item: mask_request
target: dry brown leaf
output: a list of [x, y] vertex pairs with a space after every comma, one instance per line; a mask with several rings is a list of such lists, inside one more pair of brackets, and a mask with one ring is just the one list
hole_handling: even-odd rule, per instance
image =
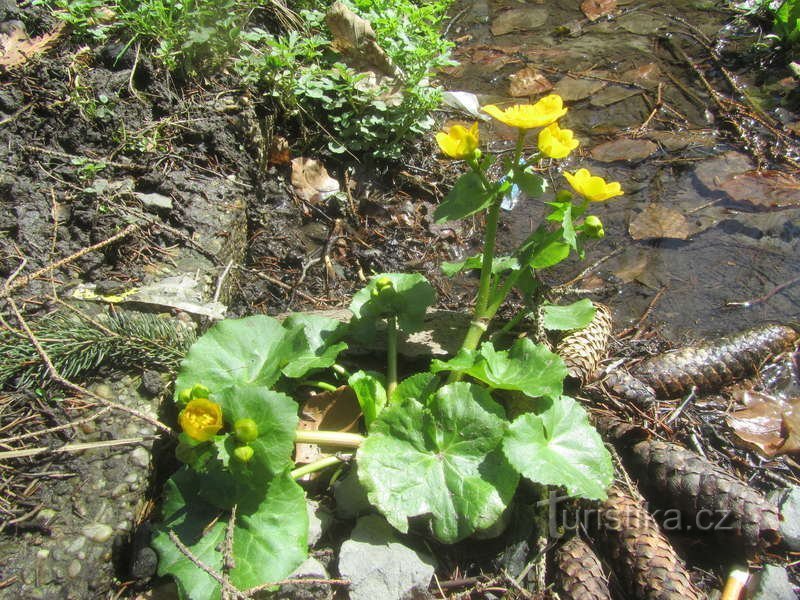
[[298, 157], [291, 161], [292, 169], [291, 180], [295, 193], [303, 200], [314, 203], [322, 200], [339, 191], [339, 183], [329, 175], [322, 163], [313, 159]]
[[629, 232], [632, 238], [636, 240], [658, 238], [679, 239], [683, 240], [687, 239], [690, 233], [689, 226], [684, 215], [673, 209], [656, 204], [650, 204], [638, 215], [632, 221], [629, 226]]
[[272, 140], [268, 153], [268, 156], [267, 160], [270, 165], [285, 165], [289, 163], [291, 159], [291, 153], [289, 143], [285, 137], [279, 136], [275, 136]]
[[585, 16], [591, 21], [595, 21], [604, 16], [611, 14], [616, 10], [617, 6], [616, 0], [584, 0], [580, 7]]
[[772, 209], [777, 209], [800, 206], [800, 182], [791, 175], [776, 171], [756, 171], [733, 176], [719, 185], [720, 189], [729, 195], [733, 201], [747, 205], [755, 210]]
[[727, 415], [726, 421], [737, 437], [748, 446], [757, 448], [764, 456], [771, 457], [780, 454], [800, 452], [800, 398], [788, 402], [780, 397], [752, 391], [744, 391], [736, 396], [747, 407]]
[[620, 138], [599, 145], [592, 149], [591, 155], [595, 160], [606, 163], [618, 161], [624, 161], [635, 162], [640, 161], [652, 155], [658, 150], [658, 146], [654, 143], [645, 139]]
[[370, 23], [356, 14], [342, 2], [337, 0], [329, 9], [326, 15], [326, 22], [332, 34], [331, 47], [345, 56], [349, 65], [357, 70], [376, 70], [388, 76], [398, 76], [402, 75], [399, 69], [377, 42], [375, 33]]
[[527, 97], [543, 93], [553, 88], [553, 85], [543, 74], [532, 68], [527, 67], [509, 76], [510, 84], [509, 91], [510, 97]]
[[[299, 430], [310, 431], [316, 431], [320, 430], [353, 433], [359, 433], [359, 420], [361, 416], [361, 411], [355, 394], [349, 386], [342, 386], [333, 391], [312, 394], [302, 403], [301, 416], [298, 426]], [[339, 449], [310, 444], [296, 444], [295, 461], [302, 464], [307, 464], [319, 459], [323, 455], [335, 454]]]
[[[552, 91], [561, 96], [564, 101], [570, 102], [584, 99], [594, 94], [606, 86], [608, 82], [592, 77], [580, 78], [567, 75], [557, 82]], [[586, 76], [604, 77], [608, 75], [606, 71], [586, 72]]]
[[24, 30], [20, 28], [14, 28], [8, 33], [0, 34], [0, 67], [12, 68], [19, 66], [25, 62], [32, 56], [46, 51], [54, 46], [60, 38], [64, 28], [64, 22], [59, 22], [53, 30], [36, 38], [29, 38]]
[[621, 77], [622, 80], [638, 84], [649, 88], [653, 88], [657, 86], [660, 80], [660, 71], [656, 63], [647, 63], [623, 73]]

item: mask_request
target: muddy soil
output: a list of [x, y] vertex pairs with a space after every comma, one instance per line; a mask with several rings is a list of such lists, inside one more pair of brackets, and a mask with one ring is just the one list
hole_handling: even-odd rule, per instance
[[[438, 263], [474, 254], [480, 245], [477, 223], [433, 224], [432, 211], [458, 173], [459, 166], [438, 159], [431, 139], [422, 140], [417, 151], [390, 169], [325, 160], [332, 176], [342, 183], [345, 195], [314, 204], [299, 200], [291, 188], [288, 164], [267, 165], [268, 139], [279, 134], [291, 139], [292, 131], [267, 127], [271, 114], [224, 76], [201, 83], [177, 80], [152, 63], [146, 53], [114, 43], [89, 49], [64, 35], [52, 50], [0, 74], [0, 250], [0, 275], [7, 279], [26, 275], [97, 244], [99, 248], [76, 257], [20, 288], [17, 306], [33, 320], [47, 314], [87, 283], [104, 298], [174, 276], [203, 271], [206, 301], [212, 296], [228, 305], [228, 316], [343, 306], [371, 272], [404, 270], [425, 273], [437, 288], [440, 308], [461, 309], [469, 303], [476, 282], [470, 276], [447, 281], [438, 271]], [[760, 203], [735, 203], [728, 193], [714, 188], [716, 168], [732, 177], [746, 172], [754, 156], [712, 107], [710, 98], [688, 66], [660, 46], [664, 32], [677, 25], [667, 15], [678, 11], [684, 20], [697, 3], [624, 3], [618, 16], [589, 24], [578, 9], [553, 2], [524, 5], [543, 12], [541, 24], [527, 31], [492, 34], [490, 27], [512, 4], [476, 2], [456, 4], [449, 32], [463, 66], [442, 76], [448, 88], [475, 92], [488, 101], [507, 101], [508, 77], [526, 67], [538, 68], [555, 85], [569, 72], [620, 80], [620, 99], [601, 106], [592, 94], [570, 100], [570, 124], [583, 140], [581, 164], [624, 183], [625, 199], [599, 208], [609, 238], [591, 249], [585, 263], [568, 265], [550, 276], [554, 285], [574, 278], [585, 266], [615, 253], [576, 284], [614, 307], [620, 329], [637, 321], [652, 303], [650, 319], [668, 338], [699, 337], [740, 329], [742, 324], [797, 318], [800, 286], [787, 286], [751, 308], [724, 305], [728, 301], [762, 297], [799, 274], [800, 201], [775, 210]], [[112, 594], [134, 595], [153, 586], [148, 569], [130, 550], [137, 522], [147, 520], [155, 493], [153, 430], [108, 414], [71, 434], [54, 433], [36, 438], [39, 445], [142, 437], [126, 454], [95, 450], [88, 456], [13, 459], [0, 486], [0, 494], [13, 500], [0, 503], [0, 594], [37, 598], [97, 598]], [[92, 406], [54, 391], [22, 391], [0, 406], [5, 435], [16, 436], [76, 421]], [[173, 416], [161, 406], [169, 374], [151, 372], [116, 365], [96, 375], [95, 389], [169, 421]], [[518, 566], [528, 547], [505, 538], [500, 541], [440, 550], [443, 575]], [[650, 202], [665, 202], [690, 222], [687, 240], [632, 239], [629, 225]], [[620, 136], [651, 141], [658, 148], [645, 158], [598, 159], [593, 149]], [[501, 245], [523, 238], [541, 211], [525, 201], [504, 217]], [[49, 32], [56, 23], [42, 9], [11, 6], [0, 15], [2, 22], [21, 20], [31, 37]], [[730, 15], [715, 10], [694, 12], [689, 20], [713, 37]], [[726, 460], [767, 488], [768, 478], [752, 467], [758, 459], [736, 448]], [[508, 133], [489, 124], [481, 126], [494, 149], [504, 150]], [[641, 70], [631, 87], [621, 75], [654, 63], [661, 74], [652, 82]], [[660, 90], [673, 112], [661, 110], [641, 132]], [[175, 306], [149, 304], [147, 311], [176, 316]], [[191, 312], [178, 315], [201, 329], [208, 319]], [[137, 228], [110, 245], [103, 242], [132, 223]], [[781, 477], [796, 477], [796, 470], [780, 463]], [[787, 171], [787, 165], [768, 155], [769, 166]], [[725, 84], [719, 71], [708, 74], [716, 87]], [[797, 120], [789, 109], [781, 106], [780, 120]], [[720, 406], [714, 405], [713, 432], [720, 425]], [[446, 110], [441, 121], [460, 118]]]

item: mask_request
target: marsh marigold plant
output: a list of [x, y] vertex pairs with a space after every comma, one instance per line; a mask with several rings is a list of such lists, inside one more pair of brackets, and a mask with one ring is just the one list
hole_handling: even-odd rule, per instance
[[565, 177], [573, 189], [579, 194], [591, 202], [601, 202], [624, 194], [618, 182], [612, 182], [608, 183], [601, 177], [592, 175], [587, 169], [583, 168], [578, 170], [573, 174], [568, 172], [564, 172]]
[[186, 435], [195, 440], [201, 442], [209, 441], [213, 437], [223, 428], [222, 411], [220, 406], [206, 398], [196, 398], [187, 403], [186, 407], [179, 414], [179, 423]]

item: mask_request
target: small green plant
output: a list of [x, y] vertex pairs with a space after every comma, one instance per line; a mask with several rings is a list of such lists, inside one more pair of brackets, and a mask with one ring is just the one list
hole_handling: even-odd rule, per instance
[[[495, 256], [495, 237], [502, 200], [515, 185], [534, 198], [544, 193], [544, 179], [532, 170], [541, 158], [564, 158], [579, 144], [557, 121], [566, 111], [559, 97], [550, 95], [533, 105], [483, 108], [487, 113], [520, 131], [515, 153], [503, 161], [503, 177], [493, 182], [487, 174], [496, 159], [480, 152], [478, 128], [457, 126], [436, 136], [443, 153], [470, 166], [435, 212], [439, 221], [486, 215], [485, 248], [480, 255], [445, 266], [448, 273], [477, 268], [481, 274], [474, 315], [459, 352], [449, 360], [433, 360], [428, 370], [398, 380], [397, 337], [422, 327], [427, 308], [435, 302], [434, 290], [421, 274], [388, 273], [376, 275], [350, 302], [352, 318], [348, 324], [311, 314], [295, 314], [280, 322], [266, 315], [221, 321], [195, 342], [183, 363], [175, 385], [181, 430], [176, 455], [185, 464], [166, 484], [162, 521], [152, 542], [160, 557], [159, 573], [175, 576], [182, 597], [201, 600], [221, 597], [225, 585], [252, 592], [288, 575], [306, 556], [307, 517], [303, 490], [295, 479], [340, 462], [335, 455], [293, 470], [292, 453], [296, 441], [356, 449], [357, 474], [372, 504], [395, 528], [406, 533], [411, 518], [426, 521], [428, 533], [443, 543], [453, 543], [495, 526], [510, 506], [521, 477], [544, 486], [561, 486], [574, 496], [601, 500], [614, 475], [610, 457], [582, 406], [564, 394], [565, 365], [559, 356], [528, 338], [517, 339], [510, 347], [483, 338], [493, 317], [514, 287], [530, 300], [536, 297], [537, 273], [583, 251], [583, 243], [603, 236], [602, 224], [596, 216], [585, 216], [589, 205], [623, 194], [618, 183], [608, 183], [583, 169], [565, 175], [579, 200], [566, 190], [556, 193], [545, 221], [509, 256]], [[312, 381], [330, 390], [330, 381], [345, 380], [355, 393], [364, 417], [363, 434], [297, 430], [299, 408], [291, 393]], [[363, 370], [350, 373], [336, 361], [350, 341], [362, 342], [382, 330], [387, 333], [386, 374]], [[545, 329], [572, 330], [586, 326], [595, 312], [587, 299], [562, 307], [538, 303], [521, 310], [538, 309]], [[539, 153], [524, 157], [524, 139], [537, 127]]]

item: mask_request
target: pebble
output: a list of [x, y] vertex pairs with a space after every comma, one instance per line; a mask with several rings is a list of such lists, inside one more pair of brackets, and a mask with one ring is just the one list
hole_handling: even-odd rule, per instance
[[92, 523], [83, 528], [82, 532], [85, 537], [90, 540], [97, 543], [102, 543], [109, 540], [113, 533], [113, 529], [109, 525], [98, 523]]
[[67, 572], [67, 576], [73, 579], [77, 577], [80, 573], [82, 567], [81, 562], [76, 559], [71, 561], [68, 567]]
[[130, 459], [133, 464], [142, 468], [148, 468], [150, 464], [151, 460], [150, 452], [142, 446], [137, 446], [130, 454]]
[[114, 392], [111, 386], [107, 384], [103, 383], [98, 383], [93, 386], [93, 392], [102, 398], [109, 400], [114, 397]]
[[790, 582], [788, 573], [786, 569], [775, 565], [765, 565], [759, 576], [754, 592], [749, 598], [752, 600], [795, 600], [797, 597], [794, 587]]

